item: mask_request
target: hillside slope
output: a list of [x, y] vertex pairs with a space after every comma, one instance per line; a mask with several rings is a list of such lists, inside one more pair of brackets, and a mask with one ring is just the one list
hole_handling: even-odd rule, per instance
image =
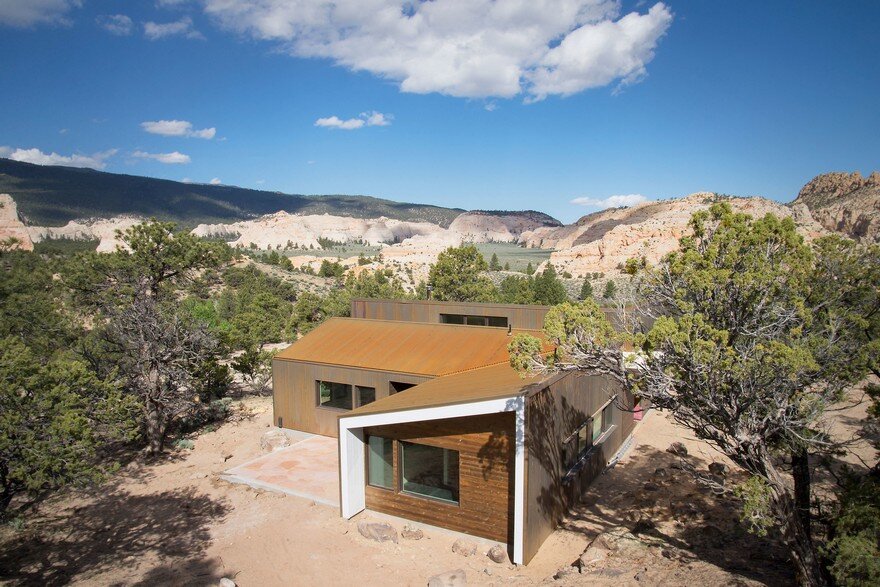
[[557, 228], [542, 227], [522, 234], [519, 240], [527, 246], [551, 248], [556, 249], [550, 260], [559, 271], [566, 271], [577, 277], [594, 272], [617, 273], [628, 258], [645, 257], [649, 263], [656, 264], [664, 255], [678, 248], [678, 240], [686, 233], [691, 214], [718, 201], [728, 202], [735, 210], [757, 217], [772, 213], [780, 217], [793, 217], [801, 233], [810, 239], [826, 233], [825, 229], [814, 221], [807, 210], [801, 207], [794, 208], [761, 197], [728, 197], [706, 192], [693, 194], [682, 198], [644, 203], [633, 207], [610, 209], [586, 215], [573, 224]]
[[178, 222], [182, 227], [191, 228], [203, 223], [229, 223], [283, 211], [299, 214], [327, 214], [359, 218], [386, 218], [417, 222], [430, 222], [446, 228], [463, 210], [427, 205], [395, 202], [367, 196], [332, 195], [316, 196], [293, 195], [228, 186], [184, 183], [159, 179], [68, 167], [35, 165], [0, 158], [0, 193], [10, 194], [17, 204], [19, 214], [28, 225], [61, 226], [72, 220], [124, 216], [154, 217]]
[[865, 179], [858, 173], [830, 173], [819, 175], [804, 186], [792, 206], [804, 205], [808, 208], [813, 218], [829, 230], [841, 232], [852, 238], [866, 242], [880, 242], [880, 173], [875, 171]]

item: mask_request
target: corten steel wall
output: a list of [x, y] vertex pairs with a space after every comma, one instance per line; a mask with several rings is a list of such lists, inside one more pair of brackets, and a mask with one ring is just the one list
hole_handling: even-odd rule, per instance
[[366, 434], [451, 449], [459, 452], [460, 492], [458, 505], [398, 492], [400, 484], [399, 443], [395, 442], [393, 461], [396, 490], [384, 489], [367, 485], [365, 489], [366, 507], [372, 510], [510, 544], [512, 544], [513, 508], [514, 433], [515, 415], [511, 412], [504, 413], [364, 428]]
[[356, 298], [352, 300], [352, 317], [386, 320], [435, 323], [440, 323], [440, 314], [456, 314], [484, 316], [507, 317], [509, 325], [515, 328], [540, 330], [543, 326], [544, 317], [549, 309], [549, 306], [502, 304], [446, 302], [418, 300], [384, 300]]
[[[614, 409], [612, 419], [613, 427], [602, 442], [591, 449], [575, 474], [566, 479], [562, 452], [563, 442], [587, 419], [603, 406], [614, 392], [625, 393], [616, 383], [600, 376], [569, 373], [528, 398], [526, 404], [526, 489], [524, 559], [526, 563], [534, 556], [547, 537], [552, 533], [571, 506], [575, 505], [592, 480], [601, 472], [631, 433], [634, 426], [632, 413]], [[631, 399], [623, 398], [623, 405], [632, 406]]]
[[281, 417], [281, 427], [317, 434], [334, 437], [338, 436], [337, 418], [348, 411], [317, 407], [316, 381], [321, 380], [376, 388], [376, 400], [389, 396], [390, 381], [417, 384], [426, 381], [431, 378], [400, 373], [384, 372], [353, 368], [328, 366], [289, 360], [275, 359], [273, 363], [273, 407], [274, 411], [273, 422], [277, 427]]

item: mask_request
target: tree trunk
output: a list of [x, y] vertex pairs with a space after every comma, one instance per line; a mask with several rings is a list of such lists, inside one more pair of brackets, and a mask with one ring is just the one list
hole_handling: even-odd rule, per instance
[[151, 400], [147, 399], [147, 412], [146, 416], [147, 428], [147, 437], [150, 454], [155, 455], [159, 454], [163, 451], [167, 425], [165, 417], [159, 405]]
[[3, 514], [7, 509], [11, 502], [14, 492], [12, 483], [8, 478], [8, 467], [4, 464], [0, 466], [0, 514]]
[[772, 492], [775, 511], [782, 523], [783, 535], [799, 574], [801, 584], [810, 587], [825, 587], [828, 583], [807, 526], [803, 522], [800, 509], [786, 484], [772, 466], [766, 467]]
[[794, 482], [794, 499], [798, 515], [805, 530], [808, 539], [812, 541], [811, 524], [811, 475], [809, 465], [809, 457], [806, 449], [792, 451], [791, 455], [792, 465], [792, 474]]

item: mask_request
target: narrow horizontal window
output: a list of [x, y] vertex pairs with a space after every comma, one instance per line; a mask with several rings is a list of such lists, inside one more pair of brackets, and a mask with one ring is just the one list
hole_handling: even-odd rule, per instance
[[407, 493], [457, 504], [459, 503], [459, 453], [453, 450], [401, 441], [400, 446], [401, 480], [401, 490]]

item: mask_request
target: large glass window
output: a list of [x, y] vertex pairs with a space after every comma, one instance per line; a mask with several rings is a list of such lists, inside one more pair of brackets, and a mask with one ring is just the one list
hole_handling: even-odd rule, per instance
[[357, 401], [357, 405], [360, 406], [366, 405], [375, 401], [376, 399], [376, 390], [372, 387], [356, 386]]
[[352, 410], [352, 385], [325, 381], [317, 381], [317, 387], [318, 405], [322, 407], [347, 410]]
[[368, 482], [370, 485], [389, 489], [394, 489], [393, 463], [393, 440], [371, 435], [368, 439]]
[[452, 450], [400, 441], [401, 490], [405, 492], [457, 504], [459, 500], [459, 453]]

